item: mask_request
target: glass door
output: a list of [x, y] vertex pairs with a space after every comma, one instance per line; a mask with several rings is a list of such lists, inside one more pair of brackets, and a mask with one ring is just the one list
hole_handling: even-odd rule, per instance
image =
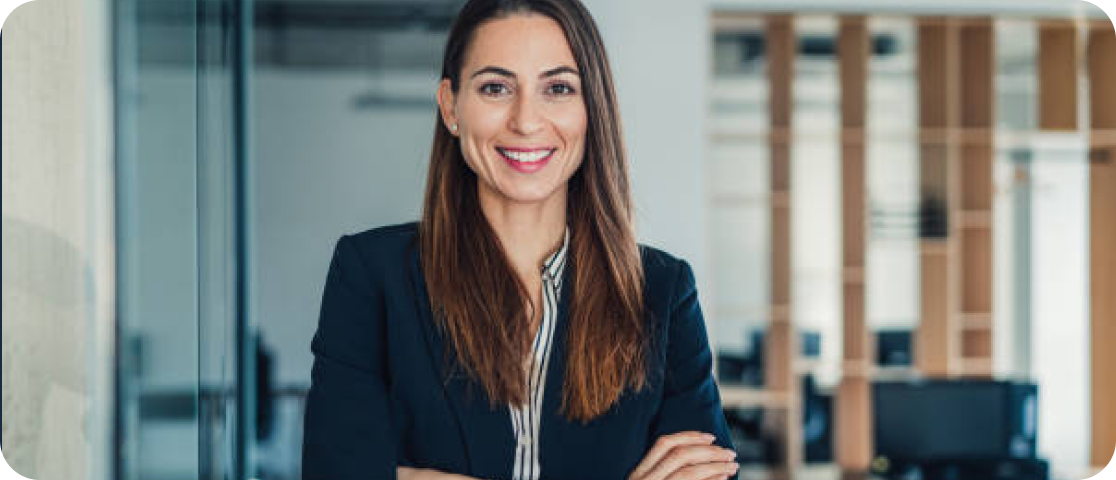
[[241, 387], [253, 383], [242, 331], [240, 242], [239, 189], [244, 144], [242, 78], [243, 44], [239, 20], [247, 3], [236, 0], [120, 0], [115, 4], [116, 158], [118, 285], [116, 453], [114, 463], [118, 479], [178, 479], [249, 478], [244, 475], [245, 409], [249, 392]]

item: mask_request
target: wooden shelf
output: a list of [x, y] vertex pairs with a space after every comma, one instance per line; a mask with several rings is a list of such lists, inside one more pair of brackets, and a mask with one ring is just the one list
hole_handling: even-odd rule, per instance
[[1090, 131], [1068, 130], [1028, 130], [985, 128], [929, 128], [918, 131], [892, 131], [877, 129], [851, 129], [827, 131], [811, 130], [769, 132], [765, 130], [761, 131], [728, 131], [718, 130], [707, 134], [711, 142], [736, 142], [789, 144], [793, 142], [841, 142], [851, 145], [856, 145], [864, 143], [860, 138], [874, 142], [916, 142], [926, 147], [969, 146], [1004, 146], [1032, 140], [1038, 138], [1050, 138], [1054, 136], [1064, 136], [1067, 141], [1079, 138], [1083, 142], [1089, 142], [1094, 145], [1109, 146], [1116, 145], [1116, 130], [1097, 129]]
[[957, 142], [962, 145], [969, 146], [993, 146], [994, 129], [987, 127], [970, 127], [968, 128], [960, 128], [957, 135]]
[[923, 239], [919, 240], [920, 254], [923, 255], [946, 255], [949, 251], [950, 245], [949, 240], [945, 238], [939, 239]]
[[993, 373], [993, 367], [991, 359], [962, 359], [958, 361], [959, 369], [959, 374], [963, 376], [982, 376], [980, 377], [991, 376]]
[[842, 280], [844, 284], [861, 285], [865, 284], [865, 270], [863, 267], [855, 266], [847, 266], [842, 269]]
[[870, 378], [873, 370], [873, 367], [868, 360], [846, 360], [841, 364], [842, 377], [866, 378]]
[[993, 326], [993, 318], [991, 313], [959, 313], [960, 323], [960, 327], [964, 330], [990, 330]]
[[919, 142], [924, 145], [949, 145], [956, 144], [960, 135], [960, 131], [956, 129], [946, 128], [921, 128], [918, 134]]
[[727, 304], [720, 304], [712, 306], [712, 312], [718, 316], [727, 316], [750, 317], [766, 321], [769, 320], [769, 310], [767, 306], [747, 306]]
[[870, 370], [870, 375], [873, 380], [881, 381], [908, 381], [918, 379], [922, 376], [918, 369], [913, 366], [873, 366]]
[[712, 205], [719, 207], [766, 207], [770, 205], [772, 198], [768, 195], [755, 195], [723, 194], [716, 194], [712, 196]]
[[[792, 130], [786, 127], [781, 127], [768, 130], [734, 131], [714, 130], [707, 135], [712, 142], [732, 142], [767, 143], [785, 147], [795, 142], [841, 142], [845, 135], [838, 129], [827, 130], [807, 129]], [[905, 135], [900, 138], [909, 138], [911, 135]]]
[[791, 399], [790, 395], [780, 392], [774, 392], [767, 389], [754, 387], [726, 385], [720, 385], [721, 404], [726, 407], [744, 408], [753, 407], [784, 409], [790, 404]]
[[786, 304], [778, 304], [770, 306], [769, 319], [770, 323], [781, 322], [786, 322], [790, 321], [791, 306]]
[[1093, 148], [1107, 148], [1116, 147], [1116, 129], [1104, 130], [1106, 129], [1095, 129], [1090, 132], [1089, 138], [1090, 143]]
[[993, 222], [993, 212], [990, 210], [958, 210], [954, 216], [957, 228], [984, 229], [988, 229], [992, 228]]
[[770, 206], [773, 208], [784, 208], [789, 209], [791, 205], [791, 196], [789, 191], [774, 191], [770, 193]]

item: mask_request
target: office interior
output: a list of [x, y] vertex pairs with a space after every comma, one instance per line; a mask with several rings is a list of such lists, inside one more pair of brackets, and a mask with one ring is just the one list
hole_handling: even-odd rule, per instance
[[[1101, 471], [1116, 448], [1116, 153], [1116, 92], [1116, 37], [1110, 17], [1089, 2], [1061, 0], [833, 0], [583, 0], [598, 22], [612, 63], [633, 180], [639, 240], [687, 259], [694, 266], [721, 395], [745, 478], [1082, 479]], [[35, 479], [297, 479], [313, 335], [331, 249], [339, 235], [418, 219], [433, 128], [441, 48], [461, 0], [38, 0], [15, 9], [3, 29], [3, 222], [2, 451], [14, 471]]]

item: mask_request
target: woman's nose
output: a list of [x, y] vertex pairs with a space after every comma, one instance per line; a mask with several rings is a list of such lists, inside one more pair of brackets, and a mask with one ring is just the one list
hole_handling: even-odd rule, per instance
[[520, 134], [527, 135], [534, 133], [541, 129], [544, 123], [540, 110], [536, 104], [534, 99], [529, 95], [521, 95], [517, 99], [513, 107], [509, 123], [509, 127], [514, 131]]

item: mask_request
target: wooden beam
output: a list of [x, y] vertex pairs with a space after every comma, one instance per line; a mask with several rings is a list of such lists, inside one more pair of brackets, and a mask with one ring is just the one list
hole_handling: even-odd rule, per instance
[[1039, 102], [1039, 130], [1056, 131], [1077, 131], [1078, 73], [1079, 44], [1077, 28], [1071, 20], [1052, 21], [1041, 21], [1038, 27], [1039, 49], [1037, 67]]
[[856, 132], [861, 136], [866, 125], [868, 65], [869, 48], [866, 20], [864, 16], [845, 16], [840, 19], [838, 38], [838, 54], [840, 78], [841, 112], [841, 124], [843, 128]]
[[794, 76], [793, 67], [797, 44], [793, 24], [793, 17], [788, 15], [774, 15], [767, 17], [766, 44], [768, 57], [769, 93], [770, 106], [769, 110], [771, 127], [778, 128], [790, 128], [793, 111], [792, 84]]
[[[993, 24], [991, 18], [977, 18], [968, 20], [960, 26], [960, 79], [961, 124], [962, 128], [957, 186], [959, 190], [958, 209], [951, 214], [951, 235], [958, 243], [960, 275], [959, 304], [963, 315], [992, 315], [992, 255], [993, 177], [993, 150], [995, 59]], [[964, 367], [959, 373], [965, 376], [989, 377], [992, 373], [993, 330], [989, 328], [978, 332], [964, 332], [957, 328], [960, 362]], [[967, 221], [981, 218], [985, 221]]]
[[[1107, 465], [1116, 447], [1116, 373], [1112, 370], [1116, 362], [1116, 306], [1116, 273], [1116, 146], [1094, 144], [1090, 157], [1090, 274], [1091, 328], [1091, 463], [1098, 468]], [[1093, 132], [1116, 130], [1116, 94], [1112, 87], [1116, 82], [1116, 34], [1111, 23], [1090, 30], [1088, 44], [1088, 69], [1090, 88], [1091, 127]]]
[[934, 377], [943, 377], [949, 375], [954, 345], [952, 340], [954, 330], [947, 320], [951, 316], [947, 306], [948, 253], [945, 240], [922, 240], [920, 247], [921, 322], [917, 332], [915, 357], [917, 369], [924, 375]]
[[967, 19], [958, 27], [959, 47], [958, 52], [960, 64], [959, 78], [954, 81], [959, 87], [960, 99], [960, 125], [968, 131], [974, 130], [989, 129], [993, 126], [994, 98], [993, 92], [995, 59], [992, 20], [988, 18]]
[[945, 129], [952, 114], [949, 110], [950, 104], [947, 99], [950, 95], [948, 81], [957, 68], [949, 54], [953, 26], [943, 19], [935, 17], [918, 18], [918, 46], [917, 57], [919, 88], [919, 127], [923, 129]]
[[[866, 478], [872, 454], [871, 436], [861, 433], [852, 434], [852, 432], [862, 432], [866, 424], [870, 425], [872, 402], [869, 378], [865, 376], [856, 377], [850, 376], [842, 379], [837, 391], [834, 408], [836, 413], [834, 426], [838, 436], [834, 439], [838, 464], [844, 473], [851, 474], [847, 478]], [[848, 468], [849, 463], [854, 464], [857, 468]], [[868, 456], [868, 463], [864, 462], [863, 456]], [[844, 444], [851, 441], [852, 446]]]
[[867, 22], [864, 16], [846, 16], [841, 18], [837, 43], [841, 90], [842, 217], [843, 313], [843, 369], [841, 382], [837, 390], [835, 428], [835, 459], [843, 472], [868, 473], [872, 458], [872, 440], [869, 380], [867, 376], [871, 350], [869, 329], [866, 320], [864, 271], [865, 267], [867, 227], [865, 221], [867, 213], [865, 130], [869, 48]]
[[1090, 89], [1090, 126], [1093, 131], [1110, 132], [1116, 129], [1116, 91], [1112, 88], [1108, 88], [1116, 78], [1116, 48], [1113, 44], [1113, 25], [1109, 23], [1105, 26], [1096, 23], [1089, 31], [1088, 66]]
[[916, 367], [924, 376], [943, 377], [950, 375], [959, 348], [956, 336], [957, 288], [956, 242], [951, 237], [950, 226], [959, 201], [955, 132], [960, 123], [959, 88], [960, 65], [958, 24], [954, 20], [937, 17], [921, 17], [917, 21], [920, 150], [921, 250], [921, 316], [916, 339]]
[[798, 339], [791, 312], [791, 204], [791, 140], [790, 136], [793, 107], [792, 89], [794, 74], [793, 67], [797, 46], [792, 17], [788, 15], [773, 15], [766, 18], [766, 49], [768, 57], [769, 111], [771, 166], [771, 274], [770, 321], [765, 342], [765, 376], [767, 389], [791, 400], [784, 410], [769, 411], [767, 428], [779, 437], [783, 452], [782, 467], [791, 472], [802, 462], [801, 420], [797, 378], [794, 367], [798, 352]]

